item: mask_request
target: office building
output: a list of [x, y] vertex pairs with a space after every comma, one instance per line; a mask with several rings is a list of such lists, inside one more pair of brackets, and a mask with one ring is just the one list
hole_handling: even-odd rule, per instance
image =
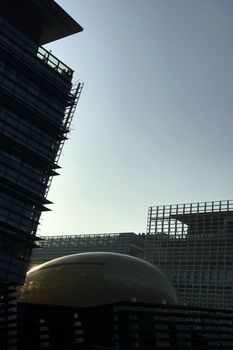
[[70, 124], [82, 89], [82, 84], [73, 85], [72, 81], [73, 71], [50, 52], [41, 46], [75, 33], [79, 32], [83, 29], [53, 0], [2, 0], [0, 6], [0, 77], [1, 87], [0, 110], [0, 185], [1, 189], [0, 198], [0, 281], [8, 281], [18, 284], [23, 283], [27, 269], [32, 249], [35, 245], [37, 228], [42, 211], [49, 210], [47, 206], [50, 203], [47, 196], [52, 177], [57, 174], [59, 155], [70, 128]]
[[174, 205], [154, 206], [150, 207], [148, 213], [147, 234], [145, 242], [145, 259], [158, 266], [166, 275], [171, 281], [178, 293], [179, 303], [197, 306], [217, 308], [233, 309], [233, 201], [228, 200], [222, 201], [194, 203]]
[[126, 232], [122, 233], [116, 233], [94, 234], [72, 235], [52, 236], [42, 237], [42, 239], [39, 243], [40, 248], [33, 250], [30, 267], [43, 263], [52, 259], [72, 254], [87, 252], [112, 252], [130, 255], [143, 258], [144, 252], [144, 242], [143, 237], [132, 232]]

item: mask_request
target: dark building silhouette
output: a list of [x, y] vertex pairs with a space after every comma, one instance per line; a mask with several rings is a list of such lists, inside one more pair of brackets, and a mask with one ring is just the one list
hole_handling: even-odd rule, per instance
[[53, 0], [2, 0], [0, 4], [0, 77], [1, 85], [0, 108], [0, 251], [0, 281], [9, 281], [19, 285], [23, 283], [32, 249], [35, 245], [37, 227], [42, 211], [49, 210], [46, 205], [50, 203], [47, 196], [52, 177], [57, 174], [59, 155], [70, 128], [70, 124], [82, 89], [82, 84], [72, 84], [73, 71], [52, 54], [40, 46], [82, 30], [81, 26], [77, 23]]
[[149, 207], [148, 217], [147, 232], [145, 244], [145, 259], [158, 266], [166, 275], [170, 280], [176, 289], [179, 297], [179, 302], [195, 306], [233, 309], [233, 201], [222, 201], [194, 203]]
[[173, 305], [124, 302], [88, 308], [69, 307], [24, 303], [18, 303], [19, 317], [18, 327], [19, 331], [19, 350], [31, 349], [32, 342], [36, 348], [53, 349], [105, 350], [117, 349], [122, 350], [161, 350], [229, 350], [233, 348], [233, 323], [232, 312], [228, 310], [221, 310]]

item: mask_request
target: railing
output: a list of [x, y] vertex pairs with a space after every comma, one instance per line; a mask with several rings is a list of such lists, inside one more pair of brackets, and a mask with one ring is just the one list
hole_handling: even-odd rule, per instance
[[39, 58], [50, 66], [62, 75], [72, 77], [73, 73], [73, 70], [59, 60], [53, 55], [48, 51], [42, 47], [39, 47], [37, 53], [37, 57]]
[[[12, 25], [7, 21], [0, 16], [0, 29], [4, 36], [0, 39], [4, 45], [14, 42], [17, 47], [17, 52], [24, 50], [31, 54], [35, 55], [35, 51], [37, 48], [37, 57], [41, 59], [41, 60], [45, 62], [55, 70], [61, 74], [67, 77], [71, 78], [73, 74], [73, 70], [59, 60], [53, 55], [48, 51], [42, 47], [36, 48], [36, 44], [31, 41], [26, 35], [19, 31]], [[12, 51], [12, 46], [11, 49]]]

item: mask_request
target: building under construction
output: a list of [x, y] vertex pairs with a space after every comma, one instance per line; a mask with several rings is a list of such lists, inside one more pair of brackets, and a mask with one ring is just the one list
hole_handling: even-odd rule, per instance
[[82, 84], [73, 84], [73, 70], [41, 45], [47, 44], [75, 33], [82, 31], [82, 27], [73, 19], [53, 0], [1, 0], [0, 5], [0, 81], [1, 85], [0, 110], [0, 260], [0, 349], [17, 349], [17, 340], [11, 342], [10, 335], [17, 334], [15, 286], [23, 284], [27, 271], [32, 249], [38, 239], [36, 235], [41, 213], [50, 209], [46, 206], [51, 203], [47, 198], [52, 177], [57, 174], [58, 162], [62, 147], [67, 137], [72, 119], [82, 88]]
[[158, 266], [167, 276], [177, 290], [181, 303], [197, 306], [222, 308], [229, 309], [233, 309], [233, 200], [224, 201], [193, 203], [174, 205], [155, 206], [149, 207], [147, 227], [147, 234], [145, 244], [145, 259]]
[[0, 185], [1, 189], [0, 198], [0, 282], [10, 281], [16, 284], [23, 284], [31, 253], [36, 237], [37, 228], [42, 211], [48, 210], [47, 204], [52, 203], [46, 198], [53, 175], [57, 175], [58, 161], [65, 140], [69, 131], [71, 122], [82, 88], [82, 84], [72, 84], [73, 70], [40, 45], [46, 44], [81, 31], [82, 27], [69, 16], [55, 1], [25, 0], [2, 0], [0, 6], [0, 76], [1, 88], [0, 111]]

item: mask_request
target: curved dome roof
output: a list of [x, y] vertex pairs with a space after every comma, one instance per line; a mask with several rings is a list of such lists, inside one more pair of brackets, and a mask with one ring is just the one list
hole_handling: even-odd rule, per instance
[[174, 289], [165, 276], [161, 273], [159, 269], [146, 261], [130, 256], [121, 254], [102, 252], [83, 253], [71, 255], [49, 261], [29, 271], [27, 275], [26, 281], [20, 293], [19, 301], [31, 303], [59, 305], [68, 306], [87, 307], [126, 301], [132, 301], [154, 303], [162, 303], [173, 304], [177, 302], [176, 294]]

